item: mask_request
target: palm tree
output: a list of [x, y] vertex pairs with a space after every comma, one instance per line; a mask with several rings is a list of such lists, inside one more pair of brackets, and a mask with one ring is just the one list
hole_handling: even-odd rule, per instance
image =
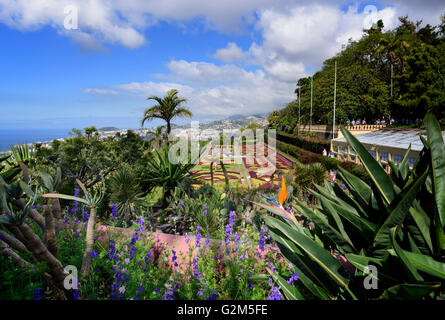
[[160, 149], [162, 145], [163, 140], [165, 140], [165, 131], [164, 133], [165, 126], [159, 126], [155, 128], [157, 129], [147, 132], [147, 136], [149, 135], [153, 136], [152, 137], [151, 141], [154, 141], [154, 145], [155, 149]]
[[153, 96], [148, 97], [147, 100], [155, 100], [158, 104], [150, 107], [145, 110], [143, 118], [141, 122], [141, 126], [143, 126], [145, 122], [152, 120], [156, 118], [165, 120], [167, 124], [167, 136], [171, 131], [171, 120], [175, 117], [186, 117], [191, 118], [192, 114], [190, 110], [184, 107], [180, 107], [180, 103], [186, 102], [186, 99], [177, 97], [178, 91], [175, 89], [171, 89], [164, 98]]

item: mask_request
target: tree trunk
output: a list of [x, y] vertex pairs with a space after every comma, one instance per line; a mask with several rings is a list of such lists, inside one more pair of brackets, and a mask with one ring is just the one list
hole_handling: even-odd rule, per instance
[[0, 230], [0, 235], [2, 240], [8, 245], [12, 248], [19, 251], [25, 252], [29, 252], [26, 248], [22, 241], [18, 240], [17, 238], [2, 230]]
[[20, 241], [21, 241], [24, 245], [26, 241], [22, 233], [17, 226], [13, 225], [9, 225], [8, 227], [7, 225], [8, 230]]
[[90, 210], [90, 214], [87, 226], [86, 241], [86, 247], [84, 252], [81, 270], [81, 276], [88, 278], [90, 272], [91, 262], [91, 254], [93, 250], [94, 240], [94, 235], [96, 220], [96, 206], [93, 205]]
[[29, 251], [31, 251], [37, 260], [46, 262], [51, 274], [55, 279], [56, 282], [59, 287], [63, 288], [63, 282], [65, 278], [64, 268], [59, 260], [51, 254], [47, 248], [43, 243], [40, 238], [36, 235], [26, 222], [22, 222], [18, 227], [24, 237], [25, 241], [24, 243]]
[[52, 209], [52, 213], [54, 217], [57, 221], [60, 219], [61, 219], [61, 209], [60, 202], [58, 198], [52, 198], [51, 201]]
[[50, 206], [49, 202], [44, 206], [45, 212], [45, 223], [46, 227], [45, 230], [45, 235], [48, 249], [53, 256], [57, 257], [58, 248], [58, 244], [55, 229], [55, 220], [52, 212]]
[[165, 121], [167, 122], [167, 136], [170, 134], [171, 130], [171, 125], [169, 120]]
[[28, 267], [32, 269], [33, 271], [37, 271], [37, 268], [33, 265], [22, 258], [15, 252], [13, 251], [6, 241], [0, 240], [0, 251], [6, 258], [10, 257], [14, 263], [18, 266], [23, 267]]

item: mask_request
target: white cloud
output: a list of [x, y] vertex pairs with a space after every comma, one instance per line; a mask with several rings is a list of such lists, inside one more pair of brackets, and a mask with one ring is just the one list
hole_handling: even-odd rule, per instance
[[[133, 24], [127, 21], [120, 16], [118, 11], [109, 1], [99, 0], [74, 1], [68, 0], [35, 0], [31, 1], [23, 0], [0, 0], [0, 23], [3, 23], [10, 27], [22, 30], [36, 30], [47, 25], [52, 27], [62, 34], [72, 37], [74, 40], [84, 44], [88, 39], [88, 46], [91, 46], [92, 40], [114, 44], [118, 43], [130, 48], [136, 48], [145, 43], [145, 39], [142, 33], [135, 28]], [[73, 4], [78, 10], [78, 24], [79, 30], [66, 30], [64, 27], [64, 19], [69, 15], [64, 13], [64, 8]]]
[[222, 48], [217, 50], [213, 57], [219, 60], [227, 63], [228, 62], [232, 62], [241, 61], [244, 57], [245, 56], [242, 49], [238, 47], [237, 43], [231, 42], [227, 44], [227, 48]]
[[[143, 97], [154, 95], [163, 96], [169, 90], [175, 88], [179, 91], [180, 95], [188, 99], [187, 105], [199, 119], [226, 116], [234, 114], [247, 114], [269, 112], [278, 107], [282, 107], [285, 103], [294, 98], [292, 95], [294, 84], [290, 84], [274, 79], [261, 70], [253, 71], [247, 71], [242, 68], [231, 65], [218, 66], [210, 63], [196, 62], [189, 62], [182, 60], [173, 60], [168, 65], [170, 72], [166, 77], [172, 81], [166, 82], [137, 82], [115, 85], [101, 90], [116, 90], [121, 94], [132, 94]], [[87, 93], [98, 94], [94, 88], [89, 88]], [[205, 79], [212, 79], [211, 82]]]
[[[337, 32], [341, 31], [343, 23], [360, 18], [360, 14], [345, 14], [338, 9], [341, 5], [348, 4], [346, 0], [331, 1], [327, 0], [314, 1], [306, 0], [295, 1], [291, 0], [227, 0], [223, 1], [191, 0], [79, 0], [0, 0], [0, 23], [22, 30], [35, 30], [48, 25], [62, 33], [77, 39], [81, 38], [73, 32], [63, 30], [64, 8], [69, 5], [78, 7], [80, 32], [87, 34], [99, 42], [118, 44], [131, 48], [137, 48], [146, 42], [144, 31], [159, 21], [166, 21], [180, 24], [189, 22], [195, 19], [200, 19], [206, 28], [217, 30], [224, 33], [244, 31], [247, 26], [257, 23], [263, 34], [264, 41], [272, 46], [280, 47], [287, 54], [303, 53], [310, 43], [317, 42], [322, 45], [326, 40], [329, 44], [332, 36], [337, 39]], [[445, 11], [445, 3], [440, 0], [427, 0], [421, 1], [407, 0], [380, 0], [399, 16], [407, 14], [414, 18], [423, 18], [425, 23], [439, 23], [441, 14]], [[235, 44], [229, 44], [226, 52], [222, 51], [221, 61], [229, 62], [230, 57], [234, 59], [241, 55]], [[280, 42], [280, 38], [287, 41], [290, 37], [293, 42]], [[322, 53], [329, 49], [321, 49]], [[308, 37], [311, 41], [307, 42]]]

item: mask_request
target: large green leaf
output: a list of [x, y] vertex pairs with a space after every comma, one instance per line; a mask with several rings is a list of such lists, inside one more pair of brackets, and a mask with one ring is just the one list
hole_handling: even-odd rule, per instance
[[274, 281], [278, 283], [285, 296], [288, 300], [305, 300], [304, 296], [298, 291], [296, 287], [291, 285], [284, 279], [279, 275], [275, 273], [274, 273], [269, 269], [267, 267], [267, 270], [272, 277]]
[[391, 229], [391, 238], [394, 250], [401, 261], [403, 266], [407, 272], [408, 276], [412, 281], [416, 281], [420, 282], [424, 280], [423, 279], [418, 273], [416, 269], [410, 262], [398, 244], [395, 238], [396, 236], [397, 227], [395, 227]]
[[[362, 272], [364, 272], [366, 267], [372, 265], [378, 267], [378, 272], [376, 276], [376, 280], [382, 280], [383, 278], [390, 281], [396, 282], [398, 280], [394, 276], [387, 273], [390, 269], [385, 267], [384, 263], [385, 262], [381, 259], [362, 255], [350, 254], [346, 254], [345, 256], [348, 261], [356, 268]], [[375, 275], [371, 272], [370, 276], [374, 277]]]
[[280, 231], [273, 228], [274, 227], [269, 226], [272, 237], [276, 242], [281, 253], [287, 262], [293, 265], [296, 272], [299, 273], [299, 281], [316, 297], [322, 300], [331, 300], [335, 298], [334, 292], [338, 289], [338, 285], [332, 286], [330, 277], [303, 251], [290, 240], [283, 235]]
[[383, 249], [390, 248], [391, 244], [390, 229], [396, 226], [400, 226], [404, 221], [407, 214], [413, 202], [419, 191], [423, 185], [425, 180], [428, 173], [428, 169], [412, 183], [400, 194], [397, 197], [394, 201], [394, 203], [391, 203], [389, 210], [391, 210], [389, 216], [379, 229], [375, 237], [374, 244], [375, 249]]
[[[318, 213], [314, 212], [307, 208], [301, 203], [299, 203], [299, 206], [302, 210], [304, 215], [306, 216], [316, 224], [328, 238], [338, 246], [339, 250], [343, 253], [356, 251], [353, 244], [351, 240], [344, 230], [342, 223], [339, 221], [341, 233], [329, 224], [327, 220], [323, 219]], [[338, 216], [329, 204], [325, 204], [332, 210], [331, 215], [336, 217], [339, 220]]]
[[439, 262], [435, 260], [430, 256], [423, 255], [414, 253], [407, 251], [403, 251], [409, 261], [417, 269], [428, 274], [439, 278], [445, 280], [445, 263]]
[[426, 296], [440, 288], [441, 284], [440, 282], [434, 283], [430, 283], [424, 282], [420, 284], [399, 284], [389, 288], [385, 290], [379, 298], [381, 300], [418, 300], [418, 299]]
[[340, 263], [325, 249], [316, 244], [313, 240], [291, 228], [290, 226], [272, 217], [264, 217], [267, 224], [281, 231], [287, 238], [293, 242], [324, 270], [335, 282], [346, 290], [354, 299], [355, 297], [349, 289], [347, 279], [340, 274], [339, 271], [342, 267]]
[[[346, 208], [331, 201], [327, 199], [323, 199], [321, 204], [325, 203], [325, 208], [328, 212], [326, 213], [334, 212], [341, 216], [345, 220], [349, 222], [354, 228], [356, 228], [358, 233], [362, 235], [365, 240], [370, 241], [369, 238], [373, 237], [377, 230], [377, 226], [365, 219], [359, 216], [355, 211], [351, 211]], [[303, 204], [299, 202], [300, 206]]]
[[436, 204], [442, 226], [445, 226], [445, 147], [439, 123], [432, 113], [427, 113], [425, 117], [424, 122], [427, 133], [429, 145], [430, 145], [433, 177], [433, 182]]
[[[372, 191], [371, 187], [359, 178], [353, 175], [347, 171], [340, 167], [338, 167], [339, 175], [343, 182], [344, 182], [355, 199], [361, 207], [362, 211], [366, 211], [369, 203], [372, 196]], [[363, 212], [366, 214], [368, 212]]]
[[364, 167], [368, 173], [372, 180], [375, 186], [379, 191], [383, 198], [387, 204], [391, 203], [394, 198], [394, 193], [393, 184], [390, 178], [380, 165], [363, 146], [358, 139], [353, 136], [348, 130], [341, 126], [341, 130], [344, 136], [348, 142], [354, 150], [360, 159]]
[[43, 194], [42, 197], [47, 198], [56, 198], [75, 201], [81, 202], [89, 206], [90, 204], [87, 200], [73, 196], [61, 194], [51, 193], [47, 193], [49, 194]]
[[431, 253], [433, 253], [433, 247], [431, 238], [430, 234], [431, 220], [425, 212], [421, 207], [417, 201], [414, 201], [413, 205], [414, 206], [409, 209], [410, 214], [417, 226]]
[[270, 212], [286, 219], [292, 222], [293, 224], [298, 225], [298, 223], [294, 215], [279, 207], [261, 203], [250, 201], [254, 204]]

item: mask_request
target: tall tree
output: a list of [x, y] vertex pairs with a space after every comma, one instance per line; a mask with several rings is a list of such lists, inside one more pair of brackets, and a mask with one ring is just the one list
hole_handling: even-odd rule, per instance
[[171, 120], [176, 117], [186, 117], [191, 118], [192, 114], [190, 110], [184, 107], [180, 107], [181, 103], [186, 102], [186, 99], [177, 97], [178, 91], [175, 89], [171, 89], [164, 98], [153, 96], [148, 97], [147, 100], [155, 100], [158, 104], [150, 107], [145, 110], [141, 123], [142, 127], [146, 121], [152, 120], [156, 118], [166, 121], [167, 125], [167, 136], [171, 131]]

